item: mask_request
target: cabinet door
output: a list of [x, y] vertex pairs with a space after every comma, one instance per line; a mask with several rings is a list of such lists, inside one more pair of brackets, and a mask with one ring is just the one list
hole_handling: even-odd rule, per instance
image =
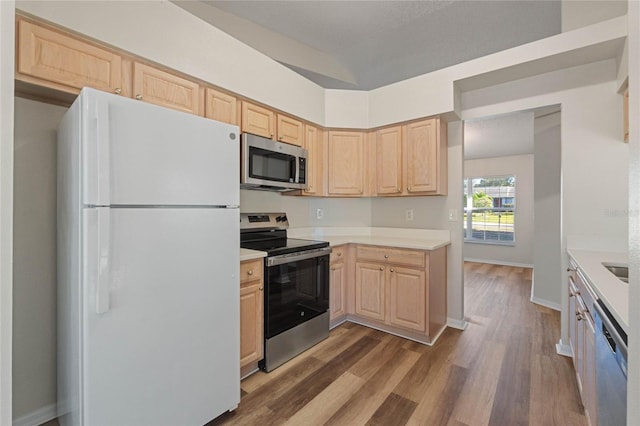
[[389, 324], [402, 327], [422, 332], [426, 330], [426, 276], [424, 270], [413, 269], [394, 266], [390, 266], [389, 269], [390, 302], [389, 307], [390, 313]]
[[203, 93], [199, 85], [194, 82], [174, 75], [145, 64], [135, 62], [133, 66], [134, 71], [133, 80], [133, 92], [136, 99], [154, 104], [197, 115], [203, 115], [204, 107], [204, 102]]
[[258, 280], [241, 286], [240, 295], [240, 340], [241, 344], [240, 349], [240, 363], [241, 367], [253, 362], [263, 359], [263, 285], [262, 281]]
[[365, 156], [364, 145], [364, 133], [360, 132], [333, 131], [329, 132], [328, 147], [328, 195], [363, 195], [364, 191], [364, 160]]
[[306, 174], [308, 186], [308, 189], [303, 191], [304, 194], [315, 195], [322, 195], [322, 190], [323, 156], [321, 132], [316, 127], [309, 125], [305, 125], [305, 131], [304, 146], [308, 152], [308, 157], [306, 167]]
[[304, 126], [302, 122], [294, 118], [281, 114], [277, 114], [277, 135], [278, 133], [277, 141], [283, 142], [299, 146], [303, 146], [304, 138]]
[[597, 424], [597, 397], [596, 374], [596, 360], [595, 337], [595, 328], [594, 323], [590, 315], [586, 315], [583, 321], [585, 334], [584, 339], [584, 361], [583, 395], [583, 403], [590, 419], [590, 424], [593, 425]]
[[576, 367], [576, 357], [577, 353], [576, 336], [575, 334], [577, 329], [576, 304], [576, 288], [572, 278], [570, 276], [568, 285], [569, 297], [568, 299], [569, 303], [568, 317], [569, 323], [569, 341], [572, 351], [573, 356], [574, 368]]
[[346, 314], [346, 270], [344, 261], [339, 263], [331, 264], [330, 269], [330, 320], [332, 321]]
[[121, 56], [109, 51], [56, 31], [36, 25], [22, 19], [17, 22], [18, 39], [17, 50], [17, 73], [33, 77], [73, 88], [73, 92], [78, 93], [81, 88], [86, 86], [105, 91], [121, 93]]
[[585, 344], [584, 340], [585, 336], [585, 327], [584, 312], [585, 308], [581, 302], [581, 298], [576, 295], [576, 326], [575, 330], [576, 342], [576, 350], [574, 362], [574, 366], [576, 371], [578, 382], [578, 386], [582, 396], [583, 393], [584, 371]]
[[385, 292], [386, 288], [385, 283], [385, 267], [378, 264], [373, 264], [357, 262], [356, 267], [355, 296], [355, 313], [363, 317], [381, 321], [385, 321], [385, 305], [386, 301]]
[[376, 131], [376, 194], [398, 194], [402, 192], [402, 129], [400, 125], [394, 127]]
[[408, 193], [427, 192], [437, 190], [438, 166], [438, 144], [437, 119], [431, 119], [423, 121], [409, 124], [406, 127], [406, 170], [407, 176], [406, 180]]
[[205, 95], [205, 117], [215, 120], [234, 125], [238, 125], [238, 116], [237, 99], [233, 96], [216, 90], [211, 88], [206, 88]]
[[275, 120], [275, 113], [269, 109], [244, 101], [242, 103], [242, 123], [241, 127], [242, 131], [272, 139], [275, 137], [275, 129], [276, 125]]

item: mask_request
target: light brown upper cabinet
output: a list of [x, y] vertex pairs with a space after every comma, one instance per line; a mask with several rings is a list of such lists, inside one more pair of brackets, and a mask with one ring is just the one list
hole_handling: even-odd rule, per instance
[[306, 176], [308, 185], [308, 189], [301, 191], [305, 195], [322, 195], [323, 187], [323, 140], [322, 132], [317, 128], [306, 123], [304, 126], [304, 147], [308, 152], [308, 157], [306, 167]]
[[234, 125], [239, 125], [239, 110], [237, 106], [237, 101], [236, 97], [209, 87], [207, 87], [205, 91], [205, 117], [222, 122]]
[[276, 124], [274, 111], [246, 101], [242, 101], [242, 120], [241, 131], [265, 137], [271, 139], [275, 138], [275, 132]]
[[79, 93], [80, 89], [86, 86], [101, 90], [120, 94], [123, 90], [121, 85], [122, 77], [122, 56], [97, 45], [50, 28], [33, 23], [18, 17], [17, 24], [17, 44], [16, 79], [69, 93]]
[[133, 67], [133, 90], [134, 98], [139, 100], [185, 112], [197, 115], [204, 115], [204, 89], [197, 83], [139, 62], [134, 62]]
[[330, 131], [328, 138], [328, 171], [328, 195], [345, 196], [363, 196], [365, 192], [365, 133], [356, 131]]
[[446, 123], [437, 117], [412, 123], [404, 126], [405, 151], [404, 156], [406, 174], [405, 183], [405, 190], [407, 195], [447, 195], [447, 142]]
[[377, 131], [375, 136], [376, 156], [376, 165], [375, 169], [376, 179], [376, 194], [401, 194], [403, 185], [402, 180], [403, 169], [402, 130], [402, 125], [389, 128], [383, 129]]
[[305, 136], [304, 125], [301, 121], [283, 114], [277, 114], [277, 141], [283, 142], [299, 146], [303, 146]]

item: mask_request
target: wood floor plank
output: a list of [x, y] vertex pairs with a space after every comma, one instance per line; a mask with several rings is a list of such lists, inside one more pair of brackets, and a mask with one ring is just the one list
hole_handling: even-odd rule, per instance
[[466, 382], [468, 375], [468, 369], [455, 365], [450, 365], [441, 369], [435, 379], [430, 385], [407, 423], [409, 425], [446, 425], [451, 417], [454, 409], [456, 400]]
[[308, 376], [305, 381], [297, 384], [291, 387], [281, 395], [272, 399], [267, 403], [268, 407], [279, 414], [283, 418], [288, 419], [326, 388], [342, 374], [377, 345], [381, 343], [379, 340], [364, 336], [325, 364], [322, 369], [316, 371]]
[[469, 377], [455, 403], [454, 413], [454, 418], [459, 422], [477, 426], [483, 426], [488, 425], [491, 413], [487, 408], [493, 405], [496, 390], [500, 372], [500, 367], [502, 363], [506, 349], [504, 344], [485, 344], [477, 354], [477, 361], [471, 370]]
[[391, 352], [392, 362], [387, 363], [374, 374], [359, 391], [354, 394], [348, 401], [327, 420], [326, 425], [333, 425], [337, 426], [348, 425], [361, 425], [366, 423], [376, 411], [401, 380], [407, 375], [410, 370], [421, 357], [418, 353], [401, 348], [397, 348]]
[[405, 424], [415, 409], [417, 404], [413, 401], [404, 398], [392, 392], [385, 400], [376, 411], [366, 424], [367, 425], [378, 426], [401, 425]]
[[285, 424], [288, 426], [311, 425], [322, 425], [337, 411], [344, 405], [346, 401], [362, 387], [367, 381], [347, 371], [339, 377], [301, 409], [294, 414]]

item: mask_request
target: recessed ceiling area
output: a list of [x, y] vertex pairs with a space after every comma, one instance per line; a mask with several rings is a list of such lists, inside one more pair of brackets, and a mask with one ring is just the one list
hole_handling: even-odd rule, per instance
[[470, 1], [466, 0], [404, 1], [184, 1], [174, 0], [175, 4], [295, 71], [325, 88], [340, 89], [369, 90], [557, 34], [561, 33], [561, 0]]

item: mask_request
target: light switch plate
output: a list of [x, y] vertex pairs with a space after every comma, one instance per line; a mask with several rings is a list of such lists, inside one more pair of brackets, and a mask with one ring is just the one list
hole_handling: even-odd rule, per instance
[[323, 209], [319, 208], [317, 208], [316, 211], [316, 218], [320, 220], [323, 219], [324, 214]]
[[458, 214], [457, 209], [451, 209], [450, 208], [448, 218], [449, 216], [449, 221], [450, 221], [454, 222], [458, 220]]

